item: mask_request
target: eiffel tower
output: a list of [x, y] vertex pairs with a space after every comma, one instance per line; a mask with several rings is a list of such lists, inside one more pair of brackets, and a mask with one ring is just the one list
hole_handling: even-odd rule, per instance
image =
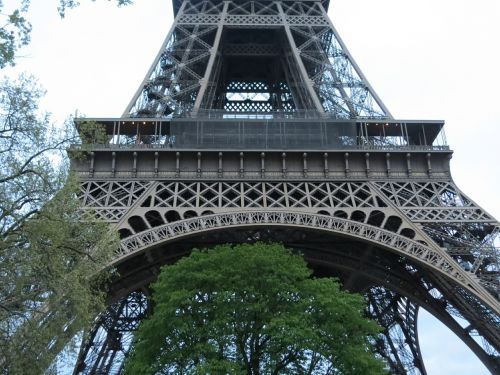
[[427, 374], [418, 341], [417, 318], [420, 306], [428, 311], [454, 332], [493, 373], [500, 373], [499, 262], [500, 224], [456, 187], [451, 177], [449, 162], [452, 153], [443, 134], [444, 121], [395, 119], [363, 75], [327, 15], [328, 1], [173, 0], [175, 21], [149, 71], [121, 118], [76, 119], [77, 125], [92, 120], [105, 127], [108, 143], [77, 145], [87, 151], [85, 160], [73, 160], [72, 167], [81, 177], [81, 196], [84, 206], [118, 228], [122, 242], [111, 264], [121, 275], [108, 290], [109, 306], [84, 339], [73, 374], [119, 374], [139, 322], [151, 312], [148, 284], [155, 279], [161, 267], [189, 254], [192, 248], [231, 242], [278, 241], [301, 251], [317, 276], [337, 276], [346, 289], [364, 294], [368, 303], [368, 312], [384, 329], [376, 343], [376, 350], [386, 361], [392, 374]]

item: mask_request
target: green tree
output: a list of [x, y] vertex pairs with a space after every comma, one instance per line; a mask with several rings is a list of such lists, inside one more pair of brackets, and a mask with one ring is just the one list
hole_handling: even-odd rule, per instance
[[43, 92], [31, 77], [22, 77], [17, 81], [6, 80], [0, 83], [0, 374], [43, 374], [64, 346], [83, 328], [89, 325], [103, 306], [104, 296], [98, 287], [108, 273], [99, 273], [119, 244], [117, 238], [107, 225], [81, 210], [78, 195], [79, 184], [76, 178], [68, 175], [66, 147], [77, 139], [73, 131], [57, 129], [51, 126], [49, 115], [39, 112], [38, 101]]
[[125, 367], [126, 374], [328, 374], [384, 374], [384, 364], [370, 352], [370, 339], [380, 330], [375, 323], [363, 317], [365, 302], [361, 296], [342, 291], [338, 283], [332, 278], [313, 278], [302, 257], [291, 253], [280, 244], [258, 244], [222, 245], [210, 250], [194, 250], [191, 256], [163, 269], [153, 287], [154, 312], [150, 318], [142, 323], [137, 333], [135, 347]]
[[0, 1], [0, 20], [1, 24], [0, 31], [0, 69], [1, 69], [8, 65], [14, 65], [15, 58], [17, 50], [21, 47], [28, 44], [30, 40], [31, 25], [24, 16], [28, 8], [24, 1], [21, 2], [18, 7], [5, 14], [4, 11], [4, 6], [1, 0]]

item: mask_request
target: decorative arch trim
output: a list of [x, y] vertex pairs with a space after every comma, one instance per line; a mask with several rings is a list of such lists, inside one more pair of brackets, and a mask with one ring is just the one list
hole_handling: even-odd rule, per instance
[[277, 227], [300, 228], [308, 230], [316, 230], [356, 239], [373, 244], [413, 260], [429, 268], [433, 269], [478, 297], [498, 313], [500, 312], [499, 304], [485, 291], [479, 291], [473, 286], [474, 282], [473, 277], [459, 266], [449, 255], [444, 252], [390, 231], [367, 224], [342, 218], [310, 213], [287, 211], [264, 211], [230, 212], [194, 217], [163, 225], [137, 233], [132, 236], [122, 240], [118, 251], [110, 266], [116, 265], [126, 259], [146, 250], [168, 242], [198, 235], [207, 232], [235, 228], [273, 226]]

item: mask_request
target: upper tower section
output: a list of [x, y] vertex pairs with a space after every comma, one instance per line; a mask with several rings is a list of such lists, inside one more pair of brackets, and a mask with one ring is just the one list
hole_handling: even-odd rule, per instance
[[408, 150], [448, 152], [441, 121], [408, 121], [394, 118], [368, 82], [344, 44], [327, 15], [328, 1], [312, 0], [295, 1], [277, 0], [174, 0], [175, 20], [147, 74], [120, 119], [93, 119], [105, 127], [110, 147], [131, 148], [163, 148], [183, 150], [301, 150], [305, 151], [362, 150]]
[[[181, 6], [182, 6], [183, 0], [173, 0], [172, 2], [173, 4], [174, 16], [176, 16]], [[321, 1], [322, 4], [326, 11], [328, 9], [330, 1], [328, 0], [324, 0], [326, 1]], [[302, 2], [306, 3], [311, 1], [313, 0], [291, 0], [287, 2], [294, 3]], [[244, 1], [240, 1], [239, 3], [243, 4], [248, 2]], [[217, 3], [217, 0], [215, 0], [211, 3]], [[223, 0], [218, 1], [223, 2]]]
[[278, 113], [301, 117], [306, 115], [341, 119], [392, 119], [390, 112], [374, 91], [348, 51], [327, 15], [328, 1], [280, 1], [260, 0], [256, 1], [236, 0], [221, 1], [199, 0], [174, 0], [175, 21], [150, 69], [122, 117], [165, 118], [203, 117], [212, 114]]

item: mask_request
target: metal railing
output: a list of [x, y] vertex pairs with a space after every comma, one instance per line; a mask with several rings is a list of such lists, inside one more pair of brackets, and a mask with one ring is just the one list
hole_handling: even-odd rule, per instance
[[352, 118], [346, 117], [340, 118], [337, 113], [321, 112], [314, 110], [275, 111], [263, 112], [228, 111], [221, 109], [201, 109], [197, 111], [183, 111], [172, 115], [172, 119], [196, 119], [200, 120], [209, 119], [239, 119], [250, 120], [254, 119], [267, 120], [298, 119], [313, 119], [324, 120], [326, 119], [330, 121], [335, 120], [344, 122], [347, 120], [357, 121], [366, 120], [376, 120], [380, 121], [385, 120], [389, 120], [389, 117], [360, 117]]
[[[376, 145], [365, 144], [363, 145], [340, 145], [337, 147], [333, 148], [325, 146], [320, 148], [316, 147], [315, 149], [323, 151], [350, 151], [352, 150], [365, 151], [447, 151], [451, 150], [449, 146], [437, 145], [430, 146], [422, 145]], [[175, 150], [182, 150], [195, 149], [197, 150], [202, 147], [179, 147], [174, 144], [157, 144], [153, 143], [149, 144], [137, 144], [72, 144], [69, 150], [82, 151], [127, 150]], [[255, 147], [255, 150], [274, 150], [274, 148]], [[293, 149], [287, 148], [289, 150], [307, 150], [307, 147]], [[212, 149], [211, 147], [205, 147], [201, 149], [209, 150]], [[214, 146], [213, 149], [220, 150], [220, 147]], [[284, 149], [278, 148], [275, 149], [281, 151]]]

